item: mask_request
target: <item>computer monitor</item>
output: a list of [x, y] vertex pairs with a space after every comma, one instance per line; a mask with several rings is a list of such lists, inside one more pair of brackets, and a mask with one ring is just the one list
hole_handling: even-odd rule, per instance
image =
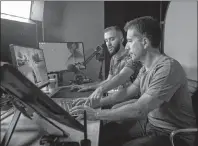
[[32, 82], [37, 86], [41, 88], [42, 87], [49, 83], [47, 72], [47, 70], [44, 55], [43, 50], [35, 48], [25, 47], [12, 44], [8, 47], [10, 47], [10, 50], [12, 58], [12, 62], [15, 67], [22, 73]]
[[84, 126], [67, 112], [44, 93], [34, 84], [23, 75], [20, 71], [16, 69], [13, 65], [6, 64], [0, 67], [0, 71], [1, 77], [0, 75], [1, 82], [0, 84], [3, 89], [9, 93], [12, 94], [16, 101], [20, 101], [21, 104], [25, 106], [30, 108], [35, 112], [42, 117], [48, 118], [50, 120], [54, 120], [60, 123], [68, 126], [75, 129], [83, 132], [84, 128]]
[[39, 48], [43, 50], [44, 52], [45, 59], [48, 72], [57, 72], [61, 71], [68, 70], [68, 65], [72, 64], [76, 66], [78, 66], [79, 69], [86, 69], [86, 64], [84, 64], [85, 60], [84, 47], [83, 42], [62, 42], [58, 43], [50, 42], [39, 42]]

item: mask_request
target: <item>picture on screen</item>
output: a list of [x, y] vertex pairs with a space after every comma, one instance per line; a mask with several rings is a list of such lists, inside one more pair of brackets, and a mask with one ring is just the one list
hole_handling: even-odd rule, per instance
[[66, 63], [66, 68], [69, 64], [73, 64], [77, 66], [78, 66], [78, 68], [82, 69], [86, 68], [85, 67], [84, 63], [83, 65], [84, 61], [84, 50], [83, 43], [81, 42], [67, 42], [66, 45], [69, 55], [68, 58], [65, 63]]
[[10, 48], [14, 55], [14, 58], [12, 59], [15, 63], [19, 71], [23, 73], [29, 80], [38, 86], [47, 82], [48, 82], [48, 78], [46, 66], [44, 56], [43, 51], [39, 49], [25, 47], [17, 46], [14, 45]]

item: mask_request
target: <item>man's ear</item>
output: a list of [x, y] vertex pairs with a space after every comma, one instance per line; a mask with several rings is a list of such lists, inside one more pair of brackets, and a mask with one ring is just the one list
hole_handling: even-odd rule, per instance
[[122, 36], [121, 41], [122, 45], [124, 42], [124, 38]]
[[148, 38], [147, 37], [143, 37], [143, 44], [145, 49], [149, 47], [148, 46], [150, 45], [150, 42]]

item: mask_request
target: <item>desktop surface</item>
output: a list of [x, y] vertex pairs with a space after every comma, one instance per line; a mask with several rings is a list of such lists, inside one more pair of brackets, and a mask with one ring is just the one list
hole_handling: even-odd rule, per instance
[[92, 95], [90, 94], [94, 91], [82, 92], [78, 92], [70, 91], [70, 88], [69, 87], [65, 87], [61, 88], [63, 87], [59, 87], [53, 91], [55, 92], [51, 94], [50, 97], [53, 98], [73, 98], [88, 97], [90, 95]]

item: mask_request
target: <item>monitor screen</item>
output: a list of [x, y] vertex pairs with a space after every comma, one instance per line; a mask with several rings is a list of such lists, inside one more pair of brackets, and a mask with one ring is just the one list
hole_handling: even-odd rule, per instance
[[86, 64], [84, 64], [85, 60], [84, 50], [84, 46], [82, 42], [63, 42], [59, 43], [47, 42], [39, 42], [39, 48], [43, 50], [44, 52], [45, 59], [48, 72], [58, 72], [64, 70], [68, 70], [68, 66], [72, 64], [73, 65], [77, 66], [80, 69], [86, 69]]
[[33, 83], [39, 87], [43, 87], [45, 85], [49, 82], [47, 72], [47, 70], [44, 57], [43, 50], [34, 48], [20, 46], [11, 44], [10, 47], [10, 49], [12, 57], [12, 62], [15, 67]]
[[[0, 67], [0, 71], [1, 77], [0, 75], [1, 83], [1, 88], [2, 88], [7, 92], [11, 94], [12, 94], [15, 99], [15, 101], [20, 101], [25, 107], [30, 108], [37, 114], [47, 118], [51, 121], [52, 120], [54, 120], [60, 123], [68, 126], [75, 129], [83, 132], [84, 128], [84, 126], [61, 107], [49, 97], [44, 93], [34, 84], [25, 77], [21, 72], [11, 65], [6, 64]], [[18, 110], [20, 110], [21, 111], [19, 107]]]

